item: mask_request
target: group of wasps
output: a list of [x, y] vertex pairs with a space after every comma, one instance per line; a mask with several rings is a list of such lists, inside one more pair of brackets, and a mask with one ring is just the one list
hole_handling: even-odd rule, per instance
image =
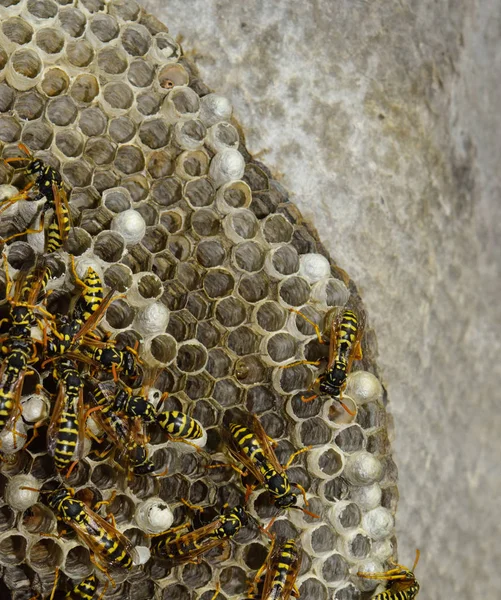
[[[39, 226], [0, 240], [5, 243], [21, 235], [44, 231], [45, 214], [52, 214], [46, 234], [46, 254], [32, 269], [20, 270], [14, 283], [9, 276], [7, 259], [4, 253], [8, 316], [0, 321], [2, 363], [0, 369], [0, 432], [11, 432], [15, 443], [29, 445], [38, 434], [38, 429], [44, 422], [36, 423], [30, 440], [15, 440], [22, 437], [15, 426], [22, 415], [21, 399], [24, 380], [33, 367], [46, 372], [54, 390], [47, 436], [47, 449], [52, 458], [61, 483], [49, 482], [40, 492], [45, 502], [54, 512], [64, 528], [70, 526], [91, 552], [91, 560], [106, 577], [102, 598], [109, 583], [114, 584], [112, 569], [130, 570], [138, 561], [133, 544], [115, 528], [112, 515], [101, 516], [99, 512], [104, 501], [92, 506], [65, 484], [83, 454], [86, 435], [93, 437], [100, 447], [99, 457], [114, 453], [114, 460], [131, 476], [158, 475], [154, 462], [148, 457], [146, 427], [157, 422], [169, 439], [192, 444], [204, 435], [201, 426], [188, 415], [175, 411], [159, 411], [148, 400], [146, 384], [137, 394], [130, 387], [141, 369], [144, 382], [148, 380], [135, 349], [118, 347], [99, 327], [100, 320], [115, 297], [113, 290], [104, 296], [102, 283], [96, 271], [89, 267], [85, 276], [80, 280], [70, 256], [70, 267], [77, 292], [69, 315], [51, 314], [46, 306], [52, 274], [50, 255], [63, 247], [71, 228], [69, 204], [59, 172], [39, 159], [34, 158], [26, 146], [19, 144], [22, 156], [4, 159], [7, 164], [22, 162], [21, 168], [31, 180], [17, 195], [0, 202], [0, 214], [19, 201], [42, 201]], [[298, 494], [292, 487], [297, 487], [307, 503], [304, 489], [288, 480], [287, 470], [295, 457], [307, 448], [293, 454], [286, 465], [281, 465], [274, 452], [274, 445], [255, 416], [248, 415], [239, 422], [226, 422], [221, 436], [231, 455], [245, 469], [230, 465], [243, 476], [249, 476], [265, 488], [277, 509], [298, 509], [311, 516], [317, 517], [297, 504]], [[198, 561], [211, 550], [225, 546], [252, 518], [242, 504], [224, 510], [217, 518], [197, 528], [190, 528], [185, 524], [151, 537], [151, 555], [174, 564]], [[324, 372], [315, 382], [319, 393], [335, 398], [349, 411], [342, 399], [352, 362], [362, 357], [360, 344], [363, 332], [363, 316], [348, 307], [340, 313], [331, 326], [328, 363]], [[271, 524], [262, 532], [273, 539], [267, 558], [250, 584], [245, 600], [287, 600], [300, 595], [295, 583], [301, 567], [302, 550], [298, 540], [290, 539], [279, 542], [268, 532]], [[393, 569], [383, 573], [358, 572], [358, 576], [389, 581], [389, 588], [373, 597], [374, 600], [412, 600], [420, 588], [411, 570], [396, 564]], [[92, 574], [66, 593], [65, 597], [74, 600], [93, 600], [96, 596], [100, 580]], [[85, 426], [90, 415], [103, 432], [100, 439]], [[320, 342], [325, 342], [317, 325], [298, 313], [313, 325]], [[248, 485], [245, 502], [254, 487]], [[58, 575], [50, 597], [55, 595]], [[316, 395], [302, 400], [311, 401]]]

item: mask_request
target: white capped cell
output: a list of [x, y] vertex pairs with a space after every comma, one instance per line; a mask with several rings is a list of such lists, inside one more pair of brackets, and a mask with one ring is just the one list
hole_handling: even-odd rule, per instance
[[133, 209], [128, 209], [118, 214], [113, 217], [110, 227], [112, 230], [116, 231], [122, 235], [127, 246], [131, 246], [140, 242], [144, 236], [146, 231], [146, 224], [141, 214], [137, 211]]
[[228, 121], [231, 117], [233, 108], [232, 105], [228, 99], [213, 92], [212, 94], [208, 94], [201, 98], [200, 107], [200, 118], [207, 127], [210, 127], [222, 121]]
[[379, 481], [382, 479], [384, 471], [381, 461], [367, 451], [361, 451], [349, 456], [348, 456], [344, 473], [345, 477], [355, 486], [359, 485], [362, 486], [371, 484]]
[[166, 306], [160, 302], [153, 302], [139, 311], [135, 318], [134, 325], [138, 332], [146, 336], [164, 332], [168, 324], [170, 312]]
[[160, 497], [151, 497], [137, 505], [134, 518], [139, 528], [144, 531], [151, 534], [156, 534], [166, 532], [172, 525], [174, 518], [172, 512], [167, 504]]
[[373, 374], [366, 371], [356, 371], [349, 374], [347, 381], [346, 393], [351, 396], [358, 405], [362, 405], [372, 401], [381, 400], [383, 395], [383, 389], [381, 383]]
[[331, 271], [330, 263], [327, 258], [320, 254], [315, 253], [301, 254], [300, 261], [300, 265], [299, 274], [301, 275], [311, 283], [314, 283], [330, 275]]
[[[32, 506], [38, 501], [39, 492], [35, 490], [39, 489], [40, 483], [36, 478], [30, 475], [19, 474], [11, 478], [6, 487], [5, 492], [5, 500], [11, 507], [17, 510], [22, 511]], [[33, 488], [31, 489], [24, 489], [26, 488]]]
[[394, 527], [394, 518], [390, 511], [383, 506], [379, 506], [368, 512], [363, 515], [362, 524], [363, 527], [373, 540], [382, 540], [388, 537], [392, 534]]
[[235, 149], [225, 149], [218, 153], [212, 158], [209, 169], [209, 173], [215, 184], [216, 188], [218, 188], [222, 185], [231, 181], [241, 180], [245, 170], [245, 161], [241, 153]]

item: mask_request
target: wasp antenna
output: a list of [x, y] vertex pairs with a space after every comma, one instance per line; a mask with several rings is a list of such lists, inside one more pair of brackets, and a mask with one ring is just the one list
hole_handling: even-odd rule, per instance
[[420, 557], [420, 550], [418, 549], [416, 549], [416, 555], [415, 560], [412, 569], [413, 573], [414, 572], [417, 565], [419, 561]]
[[320, 517], [320, 516], [316, 514], [311, 512], [303, 507], [293, 506], [289, 508], [292, 508], [297, 509], [302, 511], [305, 514], [313, 518], [319, 519]]
[[355, 416], [356, 414], [356, 412], [349, 409], [347, 405], [340, 399], [339, 398], [337, 399], [339, 403], [350, 416]]

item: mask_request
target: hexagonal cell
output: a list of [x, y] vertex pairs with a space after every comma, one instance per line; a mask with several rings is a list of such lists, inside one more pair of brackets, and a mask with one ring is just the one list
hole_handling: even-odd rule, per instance
[[70, 549], [67, 554], [64, 565], [64, 569], [67, 575], [77, 579], [82, 579], [88, 576], [92, 570], [92, 566], [88, 549], [81, 546], [77, 546]]
[[178, 342], [183, 342], [194, 337], [196, 329], [196, 320], [190, 312], [186, 310], [179, 311], [170, 313], [168, 326], [166, 332], [173, 336]]
[[181, 372], [190, 373], [198, 372], [205, 368], [207, 360], [207, 352], [204, 346], [198, 342], [194, 341], [189, 341], [179, 345], [177, 352], [176, 363]]
[[38, 503], [25, 510], [22, 516], [22, 527], [27, 534], [44, 534], [53, 532], [56, 526], [56, 520], [52, 511], [42, 504]]
[[95, 238], [93, 250], [96, 256], [107, 263], [114, 263], [119, 261], [122, 257], [125, 250], [125, 241], [122, 235], [116, 232], [108, 231], [103, 231]]
[[269, 290], [269, 282], [267, 277], [262, 273], [257, 273], [255, 274], [241, 277], [238, 287], [238, 292], [241, 297], [248, 302], [255, 303], [263, 300], [268, 296]]
[[250, 239], [255, 237], [259, 228], [256, 218], [250, 210], [240, 209], [228, 214], [223, 221], [223, 228], [228, 238], [237, 243], [246, 240]]
[[16, 44], [23, 45], [31, 41], [33, 34], [33, 29], [30, 24], [20, 17], [12, 17], [5, 19], [2, 23], [2, 32], [8, 40]]
[[104, 281], [105, 285], [112, 289], [114, 289], [121, 293], [127, 291], [131, 286], [133, 282], [132, 272], [126, 265], [118, 264], [113, 264], [104, 273]]
[[6, 565], [16, 565], [22, 563], [25, 559], [26, 555], [27, 543], [26, 538], [23, 536], [9, 533], [0, 538], [0, 562]]
[[222, 265], [226, 257], [226, 251], [222, 243], [218, 240], [204, 240], [197, 245], [196, 256], [197, 261], [204, 267], [209, 268]]
[[335, 436], [334, 440], [337, 445], [343, 452], [350, 453], [363, 449], [365, 442], [364, 432], [359, 425], [353, 425], [343, 429], [338, 433]]
[[265, 262], [265, 249], [258, 243], [251, 241], [247, 241], [235, 246], [232, 250], [232, 256], [236, 266], [243, 271], [254, 272], [261, 270]]
[[179, 120], [186, 120], [196, 118], [199, 108], [199, 97], [194, 91], [189, 88], [182, 88], [181, 87], [172, 90], [165, 99], [162, 109], [167, 118], [172, 122], [175, 122]]

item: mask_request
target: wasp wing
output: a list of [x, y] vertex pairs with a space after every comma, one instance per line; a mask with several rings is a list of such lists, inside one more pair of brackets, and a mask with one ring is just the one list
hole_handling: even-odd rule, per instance
[[[289, 600], [291, 596], [301, 565], [302, 555], [302, 548], [295, 546], [295, 552], [291, 553], [292, 555], [290, 563], [283, 561], [282, 557], [284, 546], [283, 543], [274, 550], [269, 560], [269, 565], [266, 570], [266, 574], [262, 594], [263, 599], [271, 598], [274, 600]], [[281, 586], [271, 595], [272, 589], [278, 570], [282, 570], [286, 567], [286, 571], [283, 575], [284, 579], [281, 580]]]
[[[61, 187], [61, 189], [54, 183], [52, 183], [52, 191], [54, 199], [54, 207], [55, 217], [57, 221], [59, 235], [63, 243], [67, 240], [69, 231], [72, 225], [69, 205], [65, 191]], [[66, 226], [65, 219], [68, 221]]]
[[47, 433], [47, 449], [50, 456], [54, 457], [55, 449], [58, 437], [59, 421], [66, 403], [66, 396], [64, 383], [61, 380], [58, 385], [58, 391], [55, 406], [53, 410]]
[[168, 541], [165, 550], [161, 553], [166, 555], [175, 554], [173, 557], [165, 556], [171, 561], [177, 563], [195, 559], [202, 554], [207, 552], [223, 544], [227, 540], [224, 538], [215, 538], [210, 536], [222, 525], [222, 519], [218, 518], [208, 524]]
[[284, 473], [284, 468], [278, 460], [275, 453], [269, 438], [258, 418], [254, 415], [252, 415], [252, 429], [262, 448], [265, 456], [277, 472], [281, 474]]
[[103, 529], [109, 537], [120, 544], [125, 552], [130, 558], [132, 562], [137, 562], [137, 553], [132, 543], [119, 531], [102, 517], [83, 504], [84, 509], [89, 519], [85, 523], [79, 524], [71, 523], [75, 531], [80, 538], [96, 556], [101, 563], [111, 566], [121, 566], [121, 564], [115, 560], [110, 560], [103, 551], [104, 546], [97, 541], [102, 537]]

